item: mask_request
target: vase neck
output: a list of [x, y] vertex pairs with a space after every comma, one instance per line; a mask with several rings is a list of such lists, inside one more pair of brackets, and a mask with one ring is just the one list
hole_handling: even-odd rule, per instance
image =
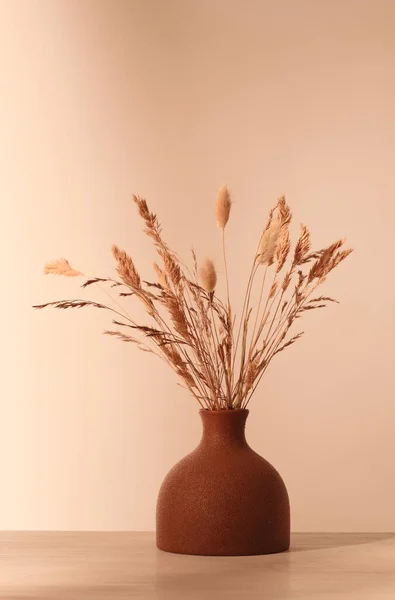
[[200, 445], [204, 446], [208, 445], [213, 446], [228, 446], [235, 445], [239, 446], [247, 444], [245, 436], [245, 425], [249, 410], [244, 409], [237, 409], [233, 410], [214, 411], [204, 410], [200, 410], [203, 426], [203, 432]]

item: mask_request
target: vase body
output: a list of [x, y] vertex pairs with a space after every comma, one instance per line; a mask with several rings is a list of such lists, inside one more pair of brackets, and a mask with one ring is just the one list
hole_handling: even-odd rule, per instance
[[249, 447], [245, 438], [245, 425], [248, 409], [217, 411], [200, 410], [203, 423], [203, 433], [201, 441], [197, 448], [174, 466], [165, 478], [159, 493], [157, 505], [157, 547], [165, 551], [183, 554], [208, 555], [251, 555], [275, 553], [288, 550], [290, 541], [290, 511], [288, 495], [283, 481], [273, 466]]

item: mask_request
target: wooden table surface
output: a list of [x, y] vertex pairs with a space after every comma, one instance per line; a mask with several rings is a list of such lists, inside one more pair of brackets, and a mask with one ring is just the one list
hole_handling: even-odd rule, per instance
[[352, 600], [395, 600], [395, 534], [293, 534], [290, 552], [274, 555], [246, 557], [203, 557], [168, 554], [155, 549], [154, 533], [136, 532], [109, 533], [91, 532], [1, 532], [0, 537], [0, 598], [8, 600], [119, 600], [138, 598], [146, 600], [220, 600], [224, 599], [243, 600], [253, 599], [286, 600], [291, 599], [310, 600], [341, 600], [345, 598]]

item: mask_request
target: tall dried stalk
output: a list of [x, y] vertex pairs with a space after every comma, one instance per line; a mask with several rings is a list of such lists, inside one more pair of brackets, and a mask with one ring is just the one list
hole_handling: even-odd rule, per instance
[[[104, 330], [105, 334], [135, 345], [141, 350], [157, 355], [181, 378], [183, 385], [196, 399], [202, 408], [213, 410], [233, 409], [247, 406], [272, 359], [299, 339], [303, 333], [292, 334], [291, 329], [294, 323], [304, 312], [327, 306], [327, 302], [336, 302], [333, 298], [321, 295], [313, 297], [315, 291], [326, 279], [329, 273], [349, 255], [352, 249], [343, 249], [343, 239], [317, 251], [311, 251], [310, 233], [303, 224], [292, 255], [289, 227], [292, 215], [284, 197], [280, 198], [270, 213], [253, 257], [240, 318], [236, 322], [231, 303], [225, 237], [225, 229], [229, 220], [232, 203], [228, 189], [224, 186], [219, 190], [216, 200], [216, 222], [221, 231], [222, 254], [225, 272], [226, 302], [222, 302], [216, 294], [217, 274], [212, 259], [207, 259], [199, 265], [193, 250], [193, 267], [189, 269], [163, 239], [161, 227], [156, 215], [150, 211], [145, 200], [134, 196], [133, 199], [145, 224], [145, 232], [153, 241], [161, 263], [153, 263], [157, 281], [147, 281], [142, 279], [131, 257], [123, 250], [114, 245], [113, 250], [118, 278], [87, 278], [81, 288], [99, 285], [111, 299], [116, 307], [83, 299], [62, 300], [34, 306], [39, 309], [51, 306], [60, 309], [92, 307], [106, 310], [113, 314], [116, 329]], [[80, 271], [74, 270], [65, 258], [45, 265], [44, 273], [71, 277], [84, 276]], [[136, 299], [140, 302], [148, 315], [149, 323], [143, 324], [135, 322], [125, 304]], [[257, 279], [260, 287], [257, 306], [250, 305]], [[104, 286], [114, 287], [117, 299]], [[238, 323], [236, 340], [234, 339], [235, 323]]]

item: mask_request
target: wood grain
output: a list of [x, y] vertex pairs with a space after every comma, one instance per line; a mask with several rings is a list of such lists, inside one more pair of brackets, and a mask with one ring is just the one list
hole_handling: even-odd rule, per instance
[[136, 532], [103, 533], [97, 532], [1, 532], [0, 537], [0, 598], [6, 600], [120, 600], [139, 598], [146, 600], [196, 600], [225, 599], [240, 600], [257, 599], [340, 600], [344, 598], [363, 600], [395, 600], [395, 534], [293, 534], [290, 552], [275, 555], [244, 557], [201, 557], [169, 554], [156, 550], [154, 533]]

